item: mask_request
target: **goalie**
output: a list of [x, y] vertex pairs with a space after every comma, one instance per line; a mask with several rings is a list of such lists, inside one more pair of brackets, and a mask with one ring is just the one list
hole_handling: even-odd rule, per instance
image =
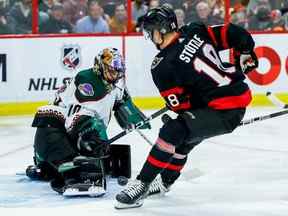
[[[125, 65], [122, 57], [118, 50], [114, 48], [105, 48], [95, 58], [94, 64], [93, 68], [81, 71], [72, 79], [70, 83], [61, 88], [57, 91], [55, 100], [52, 104], [40, 107], [35, 115], [32, 126], [37, 128], [34, 141], [34, 161], [35, 165], [30, 165], [26, 170], [26, 175], [32, 179], [41, 180], [51, 180], [50, 184], [52, 189], [65, 196], [77, 196], [81, 195], [100, 196], [105, 194], [106, 188], [106, 175], [111, 174], [115, 176], [124, 176], [128, 178], [131, 176], [130, 150], [128, 145], [109, 145], [105, 143], [108, 139], [106, 131], [113, 110], [117, 121], [122, 128], [126, 129], [144, 119], [144, 115], [133, 103], [127, 91], [125, 84]], [[147, 128], [151, 126], [146, 124], [141, 128]]]

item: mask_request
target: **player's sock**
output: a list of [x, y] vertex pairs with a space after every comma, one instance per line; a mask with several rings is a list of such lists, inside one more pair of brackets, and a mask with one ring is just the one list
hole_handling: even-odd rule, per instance
[[163, 182], [168, 185], [172, 185], [179, 177], [184, 166], [187, 161], [187, 156], [185, 155], [181, 155], [175, 154], [174, 153], [173, 158], [170, 162], [168, 167], [161, 172], [161, 177]]
[[175, 147], [172, 145], [166, 142], [162, 139], [158, 138], [155, 145], [153, 147], [150, 152], [142, 169], [137, 177], [137, 179], [143, 181], [141, 182], [151, 183], [162, 170], [169, 166], [169, 162], [170, 162], [175, 151]]
[[166, 142], [160, 138], [158, 138], [155, 144], [151, 150], [145, 163], [136, 180], [130, 184], [122, 191], [116, 196], [117, 203], [115, 205], [115, 209], [132, 208], [139, 207], [143, 205], [144, 200], [148, 194], [150, 184], [160, 172], [168, 166], [169, 166], [169, 162], [172, 158], [172, 157], [175, 152], [175, 147], [172, 145]]

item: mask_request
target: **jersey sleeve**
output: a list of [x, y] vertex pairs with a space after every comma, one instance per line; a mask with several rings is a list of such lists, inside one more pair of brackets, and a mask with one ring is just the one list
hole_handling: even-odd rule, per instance
[[207, 26], [207, 31], [211, 40], [212, 40], [214, 46], [219, 50], [221, 50], [233, 48], [241, 53], [250, 53], [253, 51], [255, 44], [253, 39], [249, 32], [247, 31], [243, 28], [239, 26], [229, 23], [227, 24], [211, 26]]
[[179, 73], [178, 76], [174, 75], [178, 72], [177, 71], [174, 67], [170, 66], [164, 62], [165, 63], [163, 63], [157, 67], [157, 69], [152, 71], [152, 77], [155, 84], [160, 94], [165, 101], [168, 108], [175, 112], [180, 112], [191, 108], [190, 100], [186, 93], [185, 95], [185, 90], [184, 86], [179, 84], [181, 83]]

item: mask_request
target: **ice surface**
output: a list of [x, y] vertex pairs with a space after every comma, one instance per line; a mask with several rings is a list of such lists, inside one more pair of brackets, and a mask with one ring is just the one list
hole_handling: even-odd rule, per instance
[[[115, 194], [122, 189], [114, 180], [109, 181], [107, 194], [101, 198], [79, 198], [69, 199], [61, 196], [52, 191], [47, 183], [34, 182], [30, 181], [24, 176], [17, 176], [16, 172], [23, 172], [26, 166], [32, 163], [32, 148], [34, 129], [30, 127], [32, 117], [0, 117], [0, 215], [67, 215], [99, 216], [112, 215], [139, 216], [143, 215], [172, 216], [176, 215], [214, 216], [288, 216], [288, 159], [287, 128], [288, 120], [288, 115], [239, 128], [231, 134], [210, 139], [202, 143], [190, 153], [189, 159], [181, 177], [169, 194], [163, 198], [150, 198], [145, 201], [143, 207], [137, 209], [123, 210], [115, 210], [113, 206]], [[116, 143], [130, 143], [132, 148], [133, 178], [141, 167], [151, 147], [134, 131]], [[152, 122], [153, 130], [143, 132], [150, 139], [154, 141], [162, 124], [159, 118]], [[249, 109], [246, 118], [278, 111], [274, 109]], [[121, 131], [113, 119], [108, 133], [112, 136]]]

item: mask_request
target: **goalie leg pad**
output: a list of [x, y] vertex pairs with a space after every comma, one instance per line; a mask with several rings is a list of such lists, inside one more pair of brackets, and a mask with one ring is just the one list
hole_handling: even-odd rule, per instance
[[131, 153], [130, 146], [126, 144], [116, 144], [110, 146], [110, 157], [105, 160], [105, 172], [113, 177], [117, 177], [122, 176], [129, 178], [131, 177]]
[[[63, 168], [62, 178], [56, 179], [51, 182], [51, 187], [56, 191], [66, 197], [85, 196], [97, 197], [105, 195], [106, 189], [106, 181], [103, 162], [101, 158], [95, 158], [80, 156], [73, 159], [72, 165], [73, 163], [73, 168], [69, 169], [65, 172]], [[65, 166], [65, 164], [62, 165]]]

